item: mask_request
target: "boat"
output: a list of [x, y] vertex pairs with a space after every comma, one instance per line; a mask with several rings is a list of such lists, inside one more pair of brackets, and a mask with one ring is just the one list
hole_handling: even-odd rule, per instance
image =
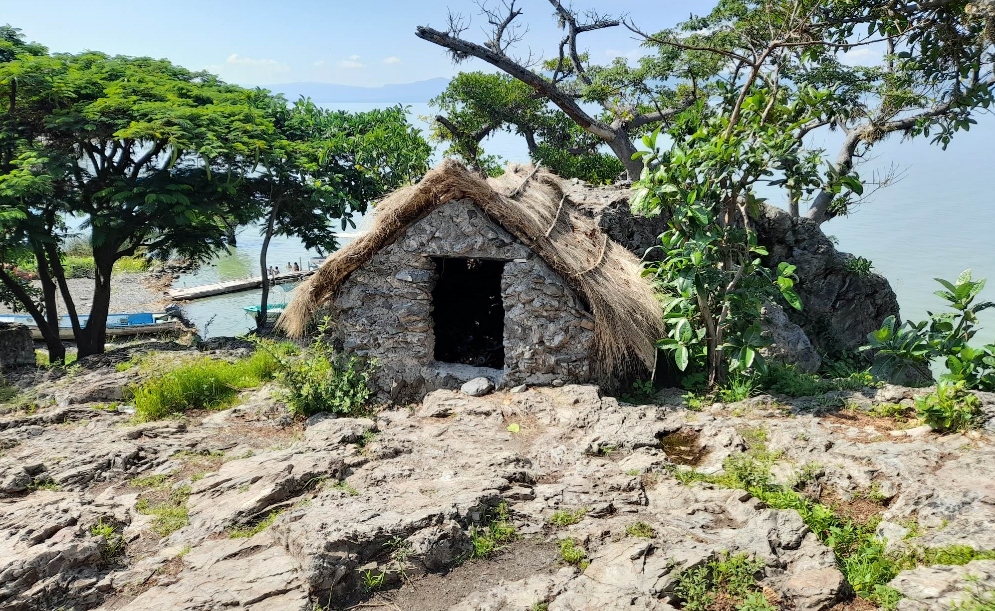
[[327, 257], [322, 256], [320, 257], [311, 257], [307, 264], [308, 270], [317, 270], [323, 264]]
[[[269, 304], [267, 307], [267, 320], [278, 318], [283, 312], [287, 305], [286, 303], [279, 303], [277, 304]], [[243, 308], [245, 312], [250, 314], [254, 317], [258, 315], [260, 309], [260, 305], [253, 305], [251, 306], [246, 306]]]
[[[167, 334], [172, 335], [179, 335], [187, 329], [180, 321], [174, 319], [172, 314], [165, 312], [156, 313], [116, 313], [107, 315], [106, 332], [107, 337], [118, 337]], [[44, 339], [32, 316], [23, 314], [2, 314], [0, 318], [0, 323], [22, 324], [28, 327], [34, 339]], [[65, 340], [74, 340], [75, 338], [69, 316], [62, 316], [59, 320], [59, 338]], [[87, 324], [89, 316], [83, 314], [79, 319], [79, 323], [83, 328]]]

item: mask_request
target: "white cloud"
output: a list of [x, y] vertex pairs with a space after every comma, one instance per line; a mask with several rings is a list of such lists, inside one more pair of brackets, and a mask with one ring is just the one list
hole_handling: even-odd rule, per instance
[[843, 64], [853, 66], [876, 66], [882, 64], [884, 57], [884, 53], [882, 49], [875, 48], [874, 46], [863, 46], [848, 50], [841, 55], [839, 59]]
[[342, 68], [349, 69], [358, 69], [366, 67], [362, 62], [350, 59], [348, 60], [342, 60], [338, 62], [338, 66]]
[[261, 68], [269, 70], [285, 71], [289, 71], [290, 67], [287, 65], [272, 59], [258, 59], [241, 56], [237, 54], [232, 54], [226, 59], [226, 64], [234, 66], [240, 66], [256, 68]]
[[609, 59], [622, 58], [628, 63], [634, 62], [644, 55], [644, 50], [637, 48], [627, 51], [622, 51], [615, 49], [607, 49], [605, 52]]
[[247, 57], [236, 53], [228, 56], [223, 64], [214, 64], [204, 67], [208, 71], [219, 75], [226, 81], [243, 84], [268, 84], [286, 78], [287, 73], [292, 72], [291, 66], [274, 59]]
[[323, 67], [327, 64], [325, 60], [318, 60], [313, 63], [313, 66], [318, 67]]
[[389, 56], [391, 57], [384, 58], [382, 61], [383, 64], [397, 64], [401, 62], [400, 58], [396, 56]]
[[354, 54], [352, 55], [350, 55], [348, 59], [352, 61], [358, 61], [362, 58], [358, 55]]

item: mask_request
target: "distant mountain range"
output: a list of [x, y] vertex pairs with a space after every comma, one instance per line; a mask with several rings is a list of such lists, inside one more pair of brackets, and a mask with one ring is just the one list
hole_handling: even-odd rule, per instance
[[379, 87], [363, 87], [314, 82], [303, 82], [272, 85], [265, 88], [283, 95], [292, 102], [302, 96], [309, 97], [317, 103], [426, 103], [445, 89], [450, 81], [446, 78], [440, 77], [411, 83], [386, 85]]

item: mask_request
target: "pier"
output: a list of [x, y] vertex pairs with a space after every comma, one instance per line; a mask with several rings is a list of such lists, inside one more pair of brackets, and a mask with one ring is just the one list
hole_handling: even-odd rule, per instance
[[[259, 288], [262, 286], [262, 276], [184, 288], [174, 288], [166, 291], [166, 296], [173, 301], [187, 301]], [[313, 269], [279, 274], [271, 277], [270, 281], [271, 285], [275, 285], [301, 281], [318, 271]]]

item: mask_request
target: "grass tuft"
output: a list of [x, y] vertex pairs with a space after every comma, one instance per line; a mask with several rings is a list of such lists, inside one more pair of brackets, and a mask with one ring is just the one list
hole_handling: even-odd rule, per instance
[[640, 538], [655, 538], [657, 533], [651, 526], [644, 522], [639, 521], [626, 527], [626, 532], [628, 536]]
[[560, 554], [563, 561], [570, 565], [577, 566], [582, 570], [586, 569], [590, 563], [586, 560], [587, 556], [587, 552], [581, 547], [577, 543], [573, 538], [567, 538], [560, 541]]
[[550, 524], [557, 527], [564, 527], [579, 523], [588, 511], [587, 508], [581, 508], [575, 511], [556, 511], [552, 516], [549, 521]]
[[250, 538], [263, 531], [273, 524], [276, 519], [282, 512], [282, 510], [270, 512], [267, 516], [255, 524], [250, 526], [238, 527], [231, 530], [229, 536], [234, 539], [239, 538]]
[[263, 382], [272, 379], [279, 365], [277, 360], [269, 351], [259, 350], [249, 357], [235, 362], [229, 362], [206, 358], [184, 364], [133, 389], [136, 419], [141, 422], [156, 420], [179, 414], [189, 409], [220, 409], [231, 404], [241, 390], [258, 386]]
[[486, 526], [472, 526], [470, 532], [470, 536], [473, 547], [470, 557], [476, 559], [488, 557], [515, 539], [517, 535], [515, 527], [509, 520], [507, 504], [502, 502], [498, 507], [488, 513]]
[[157, 501], [146, 498], [140, 498], [135, 508], [141, 514], [155, 516], [152, 525], [152, 531], [162, 537], [167, 536], [189, 524], [189, 511], [186, 504], [190, 494], [190, 486], [184, 486], [170, 491], [166, 498]]

